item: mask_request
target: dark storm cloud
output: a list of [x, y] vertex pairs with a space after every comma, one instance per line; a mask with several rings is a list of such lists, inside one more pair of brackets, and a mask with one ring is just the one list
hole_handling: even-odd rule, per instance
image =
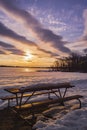
[[[6, 50], [11, 52], [11, 54], [20, 55], [24, 55], [24, 52], [23, 51], [18, 49], [14, 46], [7, 43], [5, 43], [1, 41], [0, 42], [0, 46], [3, 47], [4, 50], [6, 51]], [[5, 54], [7, 53], [4, 53], [2, 50], [0, 54]]]
[[24, 10], [18, 8], [14, 6], [11, 0], [0, 0], [1, 7], [2, 5], [4, 9], [10, 14], [14, 17], [16, 17], [21, 21], [22, 21], [29, 27], [33, 30], [33, 31], [38, 37], [42, 42], [43, 40], [46, 45], [47, 43], [50, 44], [48, 43], [49, 41], [51, 45], [55, 48], [63, 52], [70, 53], [70, 50], [66, 47], [63, 45], [67, 43], [65, 42], [64, 42], [61, 36], [55, 34], [51, 31], [48, 29], [44, 29], [36, 19], [37, 18], [34, 18], [31, 14]]

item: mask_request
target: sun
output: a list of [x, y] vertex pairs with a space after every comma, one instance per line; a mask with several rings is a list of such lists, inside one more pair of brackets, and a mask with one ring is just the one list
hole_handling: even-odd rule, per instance
[[26, 52], [25, 56], [24, 57], [25, 61], [27, 61], [31, 60], [33, 56], [32, 55], [30, 52]]

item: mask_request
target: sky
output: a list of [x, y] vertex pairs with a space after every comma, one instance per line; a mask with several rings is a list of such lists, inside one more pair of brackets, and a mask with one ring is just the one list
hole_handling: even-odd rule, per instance
[[58, 59], [59, 58], [68, 56], [72, 53], [76, 53], [82, 55], [83, 55], [87, 54], [87, 0], [0, 0], [0, 65], [22, 66], [35, 67], [35, 66], [39, 67], [43, 67], [52, 65], [54, 61]]

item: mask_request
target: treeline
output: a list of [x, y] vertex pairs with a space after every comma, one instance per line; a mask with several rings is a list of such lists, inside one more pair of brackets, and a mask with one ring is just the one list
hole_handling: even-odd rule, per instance
[[66, 57], [56, 60], [52, 66], [50, 68], [51, 71], [59, 71], [74, 72], [87, 72], [87, 55], [83, 56], [78, 55], [74, 53], [73, 53], [68, 57]]

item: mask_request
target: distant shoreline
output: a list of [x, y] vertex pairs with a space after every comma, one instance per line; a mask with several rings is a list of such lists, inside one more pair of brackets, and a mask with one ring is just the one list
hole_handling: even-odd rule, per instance
[[1, 65], [0, 67], [6, 67], [19, 68], [48, 68], [49, 69], [51, 67], [34, 67], [22, 66], [7, 66]]
[[[35, 69], [44, 69], [42, 70], [38, 70], [37, 72], [70, 72], [74, 73], [72, 72], [81, 73], [87, 73], [87, 72], [83, 71], [66, 71], [62, 70], [64, 71], [60, 70], [56, 71], [58, 70], [51, 70], [51, 67], [33, 67], [21, 66], [7, 66], [1, 65], [0, 68], [28, 68], [32, 69], [30, 68]], [[44, 71], [45, 68], [46, 69], [48, 69], [48, 71]]]

